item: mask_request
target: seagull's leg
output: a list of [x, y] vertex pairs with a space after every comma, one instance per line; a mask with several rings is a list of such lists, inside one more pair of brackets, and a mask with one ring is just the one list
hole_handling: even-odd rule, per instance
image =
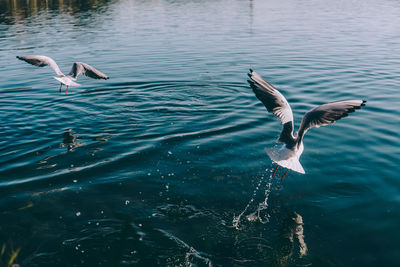
[[282, 175], [281, 182], [283, 180], [288, 172], [289, 169], [287, 169], [283, 176]]
[[277, 165], [275, 169], [271, 178], [273, 178], [275, 175], [278, 169], [279, 165]]
[[60, 85], [59, 92], [61, 92], [62, 84], [61, 82]]
[[69, 88], [68, 84], [66, 88], [65, 94], [67, 94], [68, 90], [68, 86]]

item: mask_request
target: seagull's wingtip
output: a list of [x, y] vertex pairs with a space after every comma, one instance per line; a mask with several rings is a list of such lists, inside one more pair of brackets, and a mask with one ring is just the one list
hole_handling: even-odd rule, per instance
[[367, 100], [362, 100], [362, 102], [361, 106], [365, 106], [367, 102]]
[[253, 73], [254, 72], [253, 69], [250, 68], [249, 70], [249, 74], [248, 72], [247, 74], [250, 79], [252, 79]]

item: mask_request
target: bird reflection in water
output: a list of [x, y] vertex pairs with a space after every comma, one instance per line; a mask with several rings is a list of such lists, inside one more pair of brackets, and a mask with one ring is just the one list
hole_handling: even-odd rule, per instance
[[[76, 141], [82, 138], [78, 136], [73, 135], [76, 134], [70, 128], [69, 130], [63, 133], [63, 140], [59, 145], [60, 148], [67, 148], [67, 152], [61, 152], [60, 154], [56, 154], [50, 155], [44, 158], [37, 162], [38, 166], [37, 169], [49, 169], [53, 168], [57, 166], [57, 162], [56, 158], [61, 155], [71, 151], [75, 148], [85, 145], [85, 143], [83, 142], [78, 142]], [[44, 153], [44, 151], [39, 151], [36, 153]]]
[[302, 216], [295, 212], [292, 218], [294, 222], [294, 224], [291, 232], [291, 236], [290, 238], [292, 242], [294, 237], [297, 239], [299, 247], [299, 256], [302, 257], [306, 255], [307, 253], [307, 246], [304, 240], [304, 236], [303, 221]]
[[69, 130], [63, 133], [63, 141], [64, 142], [60, 143], [60, 147], [66, 147], [67, 149], [67, 151], [73, 151], [73, 149], [81, 146], [85, 144], [86, 143], [81, 142], [77, 142], [77, 140], [82, 139], [78, 136], [74, 136], [75, 132], [73, 132], [70, 128]]
[[[260, 225], [258, 220], [252, 221], [250, 226], [239, 228], [236, 234], [234, 245], [236, 251], [232, 259], [236, 262], [241, 263], [253, 262], [252, 266], [311, 266], [310, 257], [308, 257], [308, 250], [304, 234], [304, 222], [302, 216], [296, 212], [292, 211], [287, 212], [281, 209], [276, 209], [272, 215], [274, 219], [264, 226]], [[249, 252], [257, 251], [257, 257]]]
[[303, 220], [302, 216], [295, 212], [293, 213], [283, 225], [283, 227], [281, 230], [281, 241], [279, 242], [278, 249], [279, 253], [278, 262], [279, 265], [284, 266], [290, 265], [306, 256], [308, 251], [307, 246], [305, 242], [304, 235]]

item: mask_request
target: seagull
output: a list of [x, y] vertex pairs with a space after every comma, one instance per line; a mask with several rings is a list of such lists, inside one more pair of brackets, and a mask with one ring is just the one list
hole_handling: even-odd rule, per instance
[[299, 173], [306, 174], [299, 161], [299, 159], [304, 149], [303, 140], [304, 134], [313, 127], [318, 127], [331, 124], [344, 117], [365, 105], [366, 100], [347, 100], [328, 103], [314, 108], [307, 112], [303, 117], [297, 133], [293, 135], [293, 114], [290, 105], [282, 94], [275, 88], [254, 71], [250, 68], [249, 79], [248, 81], [256, 96], [264, 105], [268, 111], [274, 114], [281, 121], [283, 128], [277, 141], [284, 144], [279, 148], [271, 148], [266, 149], [268, 155], [277, 165], [273, 173], [272, 177], [274, 177], [280, 165], [287, 169], [281, 180], [285, 177], [289, 169]]
[[56, 73], [59, 77], [53, 77], [61, 83], [59, 90], [61, 93], [62, 84], [67, 86], [65, 93], [68, 93], [68, 86], [80, 86], [80, 84], [76, 83], [77, 77], [81, 74], [91, 78], [98, 79], [109, 79], [109, 77], [103, 73], [91, 66], [85, 63], [81, 62], [77, 62], [73, 63], [70, 73], [66, 75], [61, 72], [59, 67], [53, 59], [49, 57], [40, 55], [29, 55], [25, 56], [17, 56], [16, 58], [27, 62], [31, 64], [39, 67], [50, 66]]

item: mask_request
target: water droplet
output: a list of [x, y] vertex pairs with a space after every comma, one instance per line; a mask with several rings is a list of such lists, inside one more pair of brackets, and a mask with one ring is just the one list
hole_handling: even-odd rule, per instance
[[127, 205], [131, 202], [128, 200], [127, 200], [125, 201], [125, 205]]
[[81, 212], [76, 212], [76, 216], [80, 216], [81, 214]]

